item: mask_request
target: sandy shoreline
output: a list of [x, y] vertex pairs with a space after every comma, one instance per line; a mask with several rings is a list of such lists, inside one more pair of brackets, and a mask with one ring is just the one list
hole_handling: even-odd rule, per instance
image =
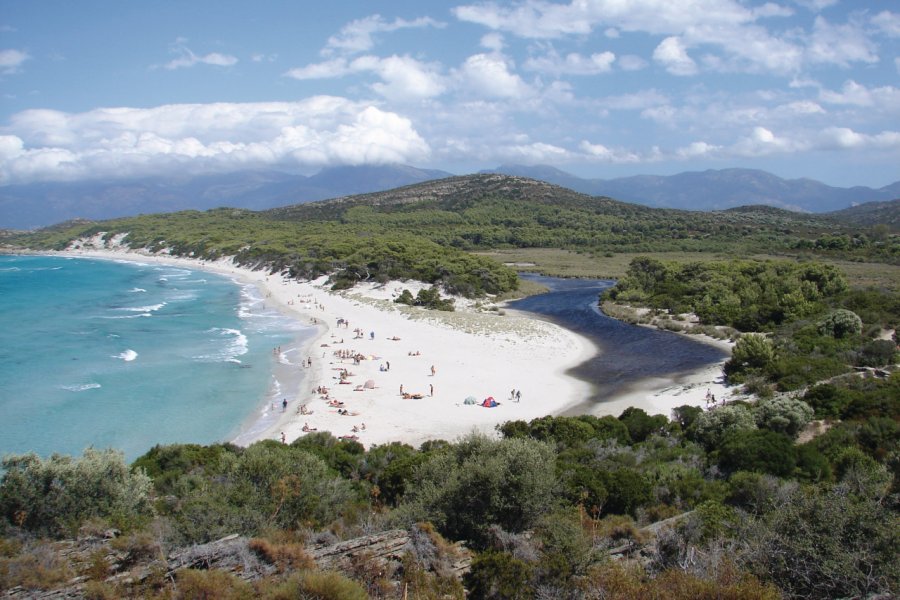
[[[590, 395], [591, 385], [566, 374], [567, 370], [596, 354], [597, 348], [591, 341], [557, 325], [514, 311], [483, 311], [460, 299], [455, 312], [449, 313], [406, 307], [392, 301], [405, 288], [415, 294], [422, 284], [414, 282], [365, 283], [345, 292], [331, 292], [323, 281], [302, 282], [236, 266], [228, 259], [212, 262], [133, 251], [121, 246], [99, 248], [96, 239], [59, 255], [178, 265], [228, 276], [241, 283], [256, 285], [262, 295], [282, 312], [317, 330], [301, 351], [300, 362], [311, 361], [311, 366], [303, 368], [301, 389], [285, 396], [287, 407], [277, 416], [269, 414], [265, 429], [258, 426], [236, 438], [243, 445], [262, 438], [291, 441], [304, 434], [304, 426], [338, 436], [354, 436], [367, 447], [398, 441], [416, 446], [429, 439], [454, 440], [474, 430], [492, 434], [496, 425], [511, 420], [526, 420], [564, 412]], [[642, 408], [649, 413], [670, 415], [672, 408], [685, 404], [705, 406], [707, 389], [721, 399], [729, 393], [721, 380], [721, 365], [713, 365], [679, 380], [647, 379], [626, 394], [597, 405], [592, 414], [618, 416], [628, 405]], [[463, 404], [470, 395], [480, 402], [490, 396], [501, 404], [494, 408]], [[343, 409], [330, 405], [323, 394], [313, 392], [320, 386], [328, 387], [328, 399], [343, 402]], [[509, 399], [513, 388], [522, 394], [519, 403]], [[339, 357], [340, 353], [365, 357], [360, 361]], [[401, 397], [401, 385], [405, 393], [422, 396], [416, 399]], [[346, 384], [340, 384], [341, 369], [347, 370]], [[364, 386], [369, 380], [376, 384], [373, 390]], [[299, 414], [302, 405], [313, 414]], [[298, 356], [288, 361], [296, 365]]]

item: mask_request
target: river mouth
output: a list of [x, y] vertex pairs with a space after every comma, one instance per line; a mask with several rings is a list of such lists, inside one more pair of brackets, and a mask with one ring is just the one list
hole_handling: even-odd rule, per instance
[[586, 401], [570, 408], [565, 414], [574, 415], [590, 412], [600, 404], [638, 388], [643, 381], [655, 378], [679, 379], [709, 365], [720, 362], [728, 356], [727, 352], [713, 345], [695, 341], [683, 335], [624, 323], [604, 315], [598, 305], [598, 296], [604, 290], [614, 285], [615, 281], [590, 279], [566, 279], [523, 273], [519, 277], [545, 286], [551, 291], [508, 303], [510, 308], [538, 315], [588, 338], [599, 347], [598, 354], [570, 370], [571, 375], [592, 385], [593, 393]]

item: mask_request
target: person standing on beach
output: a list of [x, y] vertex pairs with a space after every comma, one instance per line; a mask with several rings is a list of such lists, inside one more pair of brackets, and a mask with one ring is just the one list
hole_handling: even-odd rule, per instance
[[521, 396], [521, 390], [517, 390], [515, 395], [516, 397], [516, 401], [517, 403], [520, 402]]
[[286, 411], [287, 406], [288, 402], [286, 398], [284, 398], [282, 403], [283, 411]]
[[430, 391], [429, 395], [433, 397], [434, 393], [434, 388], [433, 384], [429, 384], [429, 387]]
[[435, 366], [433, 364], [430, 369], [431, 371], [431, 376], [435, 376], [436, 372]]

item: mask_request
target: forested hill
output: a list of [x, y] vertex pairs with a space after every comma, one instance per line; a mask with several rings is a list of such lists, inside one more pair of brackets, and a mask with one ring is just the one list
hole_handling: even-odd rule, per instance
[[376, 207], [382, 210], [438, 210], [458, 212], [474, 207], [483, 201], [500, 199], [509, 201], [530, 202], [563, 207], [601, 209], [612, 214], [622, 215], [633, 214], [649, 214], [653, 210], [645, 206], [617, 201], [606, 197], [594, 197], [563, 187], [531, 178], [498, 174], [480, 174], [445, 178], [401, 187], [385, 191], [347, 196], [318, 202], [299, 204], [269, 210], [265, 212], [279, 219], [327, 219], [339, 218], [352, 208], [363, 206]]
[[[468, 294], [483, 291], [502, 291], [516, 279], [493, 262], [465, 252], [507, 248], [560, 248], [597, 256], [619, 253], [675, 252], [714, 252], [743, 256], [759, 253], [837, 258], [897, 264], [900, 260], [900, 237], [886, 225], [842, 223], [842, 216], [800, 214], [770, 207], [747, 207], [718, 212], [704, 212], [657, 209], [586, 195], [534, 179], [496, 174], [481, 174], [426, 182], [391, 190], [257, 212], [230, 208], [149, 215], [98, 222], [77, 221], [6, 239], [11, 243], [36, 248], [64, 248], [71, 240], [100, 233], [127, 233], [127, 244], [197, 257], [237, 256], [239, 261], [308, 276], [336, 272], [346, 286], [359, 277], [413, 278], [428, 282], [442, 281], [445, 287]], [[877, 218], [893, 224], [899, 204], [887, 205]]]

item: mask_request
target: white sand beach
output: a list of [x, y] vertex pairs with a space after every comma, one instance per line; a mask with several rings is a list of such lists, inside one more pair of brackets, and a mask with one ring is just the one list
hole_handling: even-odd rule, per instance
[[[526, 420], [562, 412], [591, 394], [591, 385], [567, 375], [566, 371], [598, 352], [592, 341], [548, 322], [511, 310], [489, 310], [459, 298], [455, 312], [440, 312], [404, 306], [392, 301], [405, 288], [415, 294], [423, 284], [416, 282], [363, 283], [348, 291], [331, 292], [324, 279], [304, 282], [236, 266], [228, 259], [210, 262], [130, 250], [113, 240], [105, 247], [99, 236], [67, 250], [64, 255], [178, 265], [214, 272], [257, 286], [266, 301], [304, 324], [313, 325], [319, 330], [300, 358], [312, 366], [295, 366], [305, 371], [302, 388], [286, 395], [287, 405], [276, 422], [250, 439], [242, 436], [241, 443], [264, 439], [291, 441], [304, 434], [304, 427], [341, 436], [352, 436], [367, 447], [398, 441], [416, 446], [429, 439], [455, 440], [473, 430], [492, 434], [496, 425], [511, 420]], [[629, 393], [598, 405], [593, 414], [618, 416], [628, 405], [642, 408], [649, 413], [670, 416], [672, 408], [683, 405], [705, 406], [707, 389], [721, 399], [729, 393], [721, 380], [721, 365], [712, 365], [678, 382], [671, 380], [647, 380]], [[500, 404], [492, 409], [479, 404], [490, 396]], [[479, 405], [464, 404], [467, 397], [475, 397]], [[511, 399], [511, 390], [520, 391], [521, 400]], [[321, 387], [327, 388], [327, 394], [314, 391]], [[341, 370], [348, 372], [341, 384]]]

